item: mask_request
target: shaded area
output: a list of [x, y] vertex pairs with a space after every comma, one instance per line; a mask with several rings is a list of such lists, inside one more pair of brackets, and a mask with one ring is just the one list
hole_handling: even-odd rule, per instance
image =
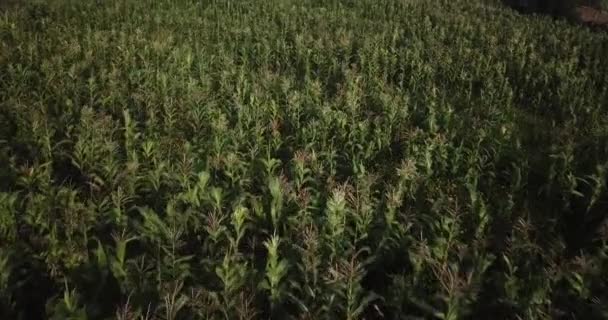
[[578, 4], [572, 1], [562, 0], [553, 1], [551, 0], [503, 0], [503, 3], [521, 12], [526, 13], [538, 13], [556, 15], [566, 15]]
[[504, 4], [516, 10], [521, 13], [528, 14], [544, 14], [556, 17], [563, 17], [582, 24], [598, 26], [608, 24], [608, 12], [603, 9], [601, 1], [597, 0], [578, 0], [580, 1], [565, 0], [501, 0]]
[[19, 3], [21, 1], [19, 0], [0, 0], [0, 10], [4, 10]]

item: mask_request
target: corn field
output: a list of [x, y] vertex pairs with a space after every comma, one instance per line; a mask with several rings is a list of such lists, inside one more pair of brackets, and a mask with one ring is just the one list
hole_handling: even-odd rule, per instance
[[608, 34], [550, 17], [523, 16], [495, 1], [469, 0], [97, 0], [51, 0], [22, 3], [0, 11], [0, 319], [512, 319], [608, 319]]

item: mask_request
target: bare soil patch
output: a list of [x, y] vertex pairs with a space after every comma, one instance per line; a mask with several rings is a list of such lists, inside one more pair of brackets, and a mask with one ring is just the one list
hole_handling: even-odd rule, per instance
[[582, 7], [577, 7], [575, 11], [577, 20], [582, 23], [597, 26], [608, 26], [608, 11], [586, 6], [580, 6]]

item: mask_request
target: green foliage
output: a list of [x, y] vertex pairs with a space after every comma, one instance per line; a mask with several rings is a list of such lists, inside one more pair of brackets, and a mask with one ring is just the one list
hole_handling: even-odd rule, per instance
[[0, 319], [321, 319], [546, 319], [563, 318], [596, 319], [608, 317], [608, 106], [608, 35], [548, 17], [519, 15], [493, 1], [480, 1], [160, 0], [91, 1], [52, 0], [12, 6], [0, 15]]

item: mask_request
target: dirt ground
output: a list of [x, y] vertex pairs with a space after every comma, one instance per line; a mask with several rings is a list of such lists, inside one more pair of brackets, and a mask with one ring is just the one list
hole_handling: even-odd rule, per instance
[[595, 8], [584, 6], [576, 8], [576, 15], [578, 20], [583, 23], [598, 26], [608, 26], [608, 11], [603, 10], [599, 10]]

